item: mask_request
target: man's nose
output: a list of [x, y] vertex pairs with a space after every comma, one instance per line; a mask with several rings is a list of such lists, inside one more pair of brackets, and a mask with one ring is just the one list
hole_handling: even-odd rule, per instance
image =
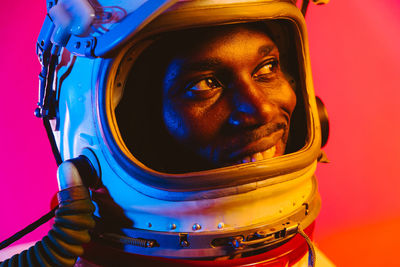
[[232, 126], [241, 128], [252, 127], [257, 127], [265, 124], [273, 120], [278, 115], [278, 106], [272, 100], [267, 88], [263, 88], [250, 78], [247, 78], [236, 81], [232, 86], [233, 93], [232, 100], [232, 111], [228, 121]]

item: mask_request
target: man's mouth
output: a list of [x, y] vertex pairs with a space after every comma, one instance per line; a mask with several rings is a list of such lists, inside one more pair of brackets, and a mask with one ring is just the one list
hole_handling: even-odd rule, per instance
[[250, 143], [246, 144], [240, 148], [230, 153], [231, 160], [227, 161], [231, 165], [253, 162], [270, 159], [281, 155], [284, 153], [285, 141], [285, 130], [278, 130], [267, 136], [261, 138]]
[[254, 162], [262, 160], [269, 159], [274, 157], [276, 153], [276, 145], [275, 145], [270, 148], [266, 150], [259, 152], [257, 152], [249, 156], [246, 156], [236, 161], [236, 164], [246, 163], [250, 162]]
[[219, 161], [221, 166], [228, 166], [270, 159], [275, 157], [280, 156], [284, 153], [286, 140], [286, 124], [282, 123], [267, 127], [269, 128], [264, 127], [236, 137], [230, 140], [229, 146], [223, 146], [229, 149], [225, 150], [221, 148], [219, 156], [222, 156]]

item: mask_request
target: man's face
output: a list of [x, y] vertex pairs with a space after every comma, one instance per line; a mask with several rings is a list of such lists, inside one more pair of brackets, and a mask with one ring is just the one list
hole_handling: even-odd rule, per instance
[[179, 45], [177, 51], [168, 51], [173, 55], [167, 66], [163, 82], [162, 114], [164, 123], [169, 133], [173, 139], [196, 155], [204, 159], [216, 167], [256, 161], [282, 155], [285, 151], [291, 115], [296, 105], [296, 95], [280, 67], [279, 54], [278, 48], [265, 32], [245, 26], [233, 26], [210, 29], [205, 36], [198, 36], [189, 40], [183, 40], [184, 44]]

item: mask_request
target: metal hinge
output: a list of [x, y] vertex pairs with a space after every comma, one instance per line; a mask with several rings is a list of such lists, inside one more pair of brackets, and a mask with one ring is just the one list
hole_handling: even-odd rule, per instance
[[277, 230], [272, 229], [268, 231], [257, 231], [255, 234], [247, 236], [246, 239], [242, 236], [232, 237], [230, 241], [231, 246], [236, 249], [242, 249], [251, 246], [258, 246], [265, 245], [269, 243], [275, 243], [275, 242], [293, 235], [297, 233], [298, 229], [298, 223], [288, 222], [284, 224], [284, 228], [276, 231]]

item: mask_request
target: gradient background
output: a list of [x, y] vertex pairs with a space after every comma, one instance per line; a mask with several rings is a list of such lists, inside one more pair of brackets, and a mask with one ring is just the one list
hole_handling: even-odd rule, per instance
[[[397, 266], [395, 252], [400, 235], [397, 229], [400, 225], [400, 164], [398, 154], [400, 144], [400, 0], [365, 1], [361, 0], [332, 0], [328, 6], [310, 6], [307, 17], [309, 31], [312, 63], [316, 92], [325, 102], [330, 116], [331, 132], [326, 151], [331, 163], [320, 165], [317, 172], [323, 204], [315, 235], [317, 245], [339, 266]], [[41, 121], [33, 116], [37, 97], [37, 75], [41, 69], [35, 55], [35, 42], [45, 15], [45, 3], [41, 0], [39, 5], [26, 1], [5, 1], [1, 6], [2, 22], [0, 28], [0, 80], [2, 84], [0, 110], [0, 240], [3, 240], [49, 211], [51, 199], [57, 190], [56, 167]], [[19, 243], [39, 239], [46, 234], [49, 228], [48, 223], [23, 239]]]

